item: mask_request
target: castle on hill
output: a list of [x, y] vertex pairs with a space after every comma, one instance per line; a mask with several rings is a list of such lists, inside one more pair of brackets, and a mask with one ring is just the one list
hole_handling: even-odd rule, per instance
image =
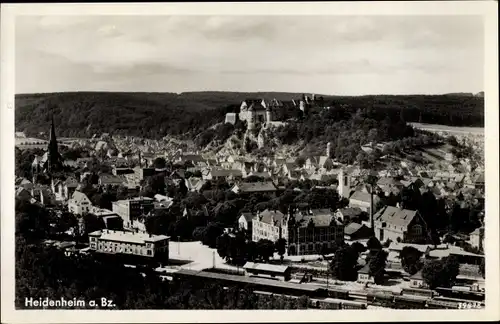
[[[258, 126], [268, 127], [271, 126], [280, 126], [285, 124], [284, 122], [275, 120], [275, 112], [284, 107], [285, 103], [276, 99], [273, 99], [269, 101], [264, 99], [255, 99], [251, 98], [243, 101], [240, 106], [240, 113], [227, 113], [226, 116], [225, 123], [235, 124], [236, 120], [246, 121], [248, 130], [254, 129]], [[301, 99], [297, 100], [293, 100], [289, 103], [301, 111], [303, 115], [307, 114], [308, 110], [317, 103], [314, 93], [311, 97], [303, 95]]]

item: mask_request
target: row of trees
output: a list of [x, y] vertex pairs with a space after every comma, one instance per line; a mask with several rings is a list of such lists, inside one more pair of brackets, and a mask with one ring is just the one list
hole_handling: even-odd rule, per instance
[[224, 233], [216, 239], [216, 246], [218, 254], [230, 264], [243, 266], [248, 261], [254, 262], [258, 260], [267, 262], [274, 254], [277, 251], [283, 261], [286, 250], [286, 241], [283, 237], [274, 242], [266, 239], [262, 239], [257, 242], [248, 239], [242, 231], [230, 234]]

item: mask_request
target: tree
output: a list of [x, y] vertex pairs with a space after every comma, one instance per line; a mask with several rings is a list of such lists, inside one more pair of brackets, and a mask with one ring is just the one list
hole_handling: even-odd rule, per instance
[[347, 281], [355, 281], [357, 278], [357, 273], [356, 268], [357, 264], [358, 256], [357, 252], [350, 246], [344, 246], [339, 249], [335, 254], [333, 259], [330, 264], [330, 268], [333, 276], [340, 280]]
[[367, 249], [371, 251], [375, 250], [379, 250], [382, 249], [382, 245], [378, 239], [374, 236], [371, 236], [367, 242]]
[[382, 284], [384, 280], [385, 272], [385, 268], [388, 254], [386, 251], [382, 250], [378, 250], [374, 256], [370, 259], [369, 264], [369, 275], [373, 277], [376, 284]]
[[216, 238], [216, 248], [219, 255], [222, 259], [227, 260], [229, 259], [230, 255], [229, 251], [230, 247], [230, 241], [231, 239], [227, 232]]
[[402, 265], [404, 270], [411, 275], [415, 274], [416, 273], [421, 269], [422, 265], [420, 258], [421, 258], [422, 254], [420, 251], [413, 247], [409, 246], [404, 246], [400, 253], [400, 257]]
[[269, 240], [265, 239], [262, 239], [257, 242], [257, 248], [259, 256], [264, 260], [262, 261], [268, 261], [273, 255], [275, 250], [275, 246], [273, 242]]
[[191, 236], [193, 232], [193, 227], [191, 223], [187, 217], [182, 217], [174, 223], [174, 233], [176, 233], [176, 235], [181, 237], [181, 239], [191, 239]]
[[206, 227], [202, 237], [202, 242], [203, 244], [208, 246], [211, 248], [215, 248], [216, 246], [216, 239], [222, 234], [224, 230], [222, 226], [218, 223], [209, 223], [207, 227]]
[[247, 260], [252, 262], [256, 260], [258, 257], [258, 250], [257, 243], [253, 241], [248, 241], [247, 243], [246, 256]]
[[283, 262], [285, 251], [286, 253], [286, 239], [282, 238], [279, 238], [275, 243], [275, 247], [277, 251], [280, 256], [281, 262]]
[[196, 227], [193, 231], [192, 235], [193, 239], [193, 240], [197, 241], [201, 241], [203, 236], [203, 233], [205, 229], [205, 227]]
[[354, 242], [351, 246], [351, 248], [359, 254], [366, 251], [366, 247], [362, 244], [358, 242]]
[[443, 259], [426, 262], [422, 269], [422, 276], [424, 280], [429, 286], [432, 289], [439, 287], [445, 287], [445, 288], [453, 286], [454, 283], [459, 272], [459, 264], [454, 257], [448, 257]]
[[164, 158], [160, 157], [157, 157], [153, 162], [153, 167], [156, 169], [162, 169], [166, 168], [166, 162]]

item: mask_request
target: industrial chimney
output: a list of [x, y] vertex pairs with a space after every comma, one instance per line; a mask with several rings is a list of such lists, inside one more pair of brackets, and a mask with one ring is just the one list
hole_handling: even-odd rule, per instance
[[370, 188], [370, 226], [373, 231], [375, 230], [374, 227], [374, 208], [373, 191], [373, 185], [371, 185]]

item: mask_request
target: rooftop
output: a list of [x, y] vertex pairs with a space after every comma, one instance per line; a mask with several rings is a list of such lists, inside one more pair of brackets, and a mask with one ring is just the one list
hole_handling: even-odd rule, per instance
[[243, 268], [246, 270], [258, 270], [262, 271], [275, 272], [284, 273], [289, 267], [287, 266], [262, 263], [247, 262], [244, 266]]
[[99, 237], [103, 240], [114, 241], [126, 243], [131, 243], [144, 244], [147, 242], [155, 242], [164, 240], [168, 240], [170, 237], [163, 235], [152, 235], [145, 233], [127, 232], [123, 231], [105, 230], [100, 231], [96, 231], [88, 234], [90, 236]]

